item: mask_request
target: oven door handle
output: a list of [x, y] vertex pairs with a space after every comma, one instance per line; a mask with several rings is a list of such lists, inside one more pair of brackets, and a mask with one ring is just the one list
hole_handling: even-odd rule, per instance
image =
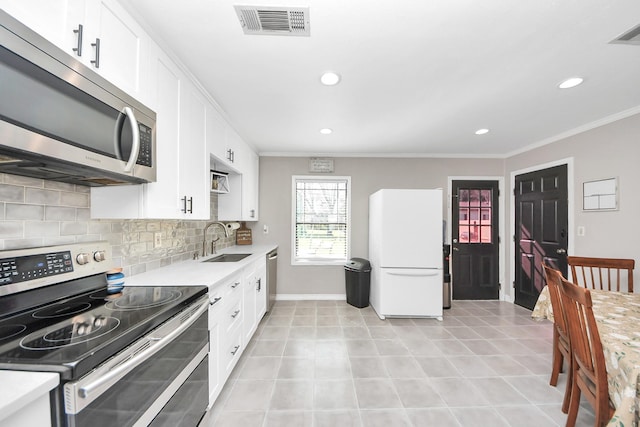
[[103, 389], [106, 385], [110, 386], [139, 365], [150, 358], [156, 353], [165, 347], [192, 325], [202, 314], [208, 310], [208, 299], [205, 298], [195, 312], [188, 319], [175, 329], [163, 337], [153, 337], [147, 338], [151, 345], [147, 348], [98, 378], [94, 381], [79, 388], [78, 393], [81, 398], [87, 399], [91, 399], [91, 395], [95, 393], [97, 389]]

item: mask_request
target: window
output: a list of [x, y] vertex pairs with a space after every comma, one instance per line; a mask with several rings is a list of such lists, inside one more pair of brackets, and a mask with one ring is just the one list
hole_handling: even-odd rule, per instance
[[349, 258], [350, 242], [350, 177], [293, 176], [292, 213], [292, 264], [342, 264]]

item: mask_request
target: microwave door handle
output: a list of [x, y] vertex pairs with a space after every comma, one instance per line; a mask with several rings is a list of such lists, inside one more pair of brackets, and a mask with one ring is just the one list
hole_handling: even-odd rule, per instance
[[123, 111], [128, 116], [131, 127], [133, 141], [132, 142], [132, 148], [130, 156], [124, 168], [124, 172], [131, 172], [136, 163], [139, 154], [140, 144], [140, 138], [138, 124], [132, 109], [129, 107], [125, 107]]

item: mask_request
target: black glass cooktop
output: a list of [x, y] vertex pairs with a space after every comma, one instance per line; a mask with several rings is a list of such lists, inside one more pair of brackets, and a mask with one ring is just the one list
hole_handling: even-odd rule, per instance
[[207, 287], [125, 287], [121, 293], [109, 294], [102, 288], [3, 318], [0, 322], [0, 369], [40, 370], [60, 372], [64, 380], [78, 378], [153, 329], [207, 292]]

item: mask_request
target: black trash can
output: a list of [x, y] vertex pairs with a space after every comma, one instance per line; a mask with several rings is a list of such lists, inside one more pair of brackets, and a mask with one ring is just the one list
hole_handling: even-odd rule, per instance
[[370, 284], [371, 266], [368, 260], [360, 258], [351, 258], [345, 265], [346, 293], [346, 299], [348, 304], [358, 308], [363, 308], [369, 306], [370, 288]]

